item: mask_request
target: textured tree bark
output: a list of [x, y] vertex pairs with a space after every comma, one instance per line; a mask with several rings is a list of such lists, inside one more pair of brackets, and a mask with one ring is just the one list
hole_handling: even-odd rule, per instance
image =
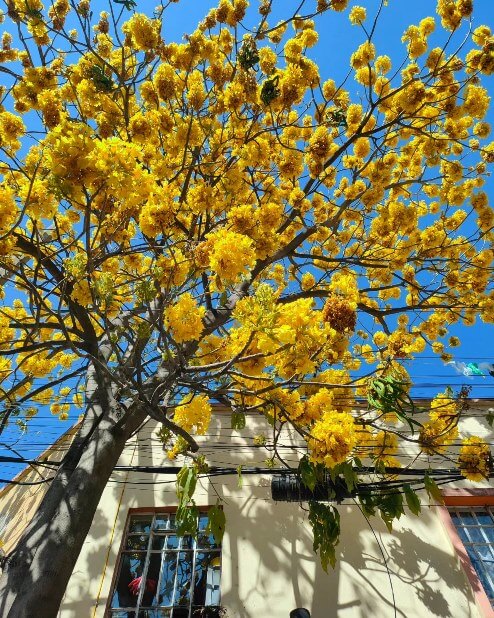
[[69, 449], [65, 462], [52, 482], [34, 518], [27, 528], [15, 549], [9, 557], [0, 580], [0, 618], [55, 618], [77, 559], [89, 530], [102, 493], [129, 437], [147, 416], [144, 410], [138, 409], [126, 414], [126, 419], [116, 419], [114, 414], [106, 412], [91, 424], [89, 433], [82, 432]]

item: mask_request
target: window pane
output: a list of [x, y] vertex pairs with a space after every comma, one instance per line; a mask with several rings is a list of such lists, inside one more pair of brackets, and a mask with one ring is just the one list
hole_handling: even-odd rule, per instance
[[152, 549], [155, 550], [160, 550], [165, 548], [167, 537], [164, 535], [153, 535], [152, 545]]
[[181, 545], [180, 545], [182, 549], [193, 549], [193, 537], [189, 535], [187, 535], [181, 538]]
[[487, 591], [489, 596], [492, 597], [494, 596], [493, 583], [494, 585], [494, 562], [491, 558], [491, 560], [487, 561], [484, 562], [484, 567], [487, 574], [491, 582], [490, 591], [491, 592]]
[[486, 576], [482, 567], [482, 562], [471, 547], [467, 547], [467, 551], [470, 558], [477, 574], [488, 596], [493, 596], [494, 592]]
[[483, 532], [488, 542], [493, 543], [494, 543], [494, 527], [483, 527]]
[[477, 525], [477, 522], [473, 514], [469, 511], [461, 511], [460, 510], [459, 515], [461, 519], [461, 523], [464, 525]]
[[486, 542], [479, 527], [472, 527], [466, 529], [466, 532], [471, 542], [480, 543]]
[[146, 574], [145, 587], [141, 601], [141, 607], [152, 607], [158, 605], [157, 594], [158, 581], [161, 565], [162, 556], [161, 553], [150, 553], [148, 568]]
[[215, 548], [219, 548], [219, 546], [215, 541], [214, 536], [211, 534], [208, 535], [204, 533], [199, 533], [197, 541], [197, 547], [203, 549]]
[[144, 515], [135, 515], [131, 517], [129, 529], [129, 533], [142, 533], [149, 534], [151, 526], [152, 519], [152, 515], [148, 514]]
[[488, 545], [477, 545], [476, 543], [475, 548], [483, 562], [490, 561], [494, 560], [493, 559], [492, 548]]
[[156, 514], [155, 519], [154, 526], [154, 530], [159, 530], [159, 531], [167, 529], [169, 524], [168, 518], [168, 514]]
[[125, 607], [135, 607], [138, 599], [138, 589], [135, 594], [135, 586], [131, 585], [136, 579], [141, 576], [144, 568], [146, 553], [127, 553], [121, 555], [120, 569], [112, 600], [112, 608]]
[[467, 542], [471, 541], [470, 540], [466, 533], [465, 528], [459, 527], [457, 527], [457, 531], [461, 539], [464, 543]]
[[482, 526], [487, 525], [493, 525], [493, 521], [489, 513], [485, 510], [481, 511], [476, 511], [475, 514], [477, 518], [478, 523]]
[[179, 538], [175, 535], [168, 535], [167, 538], [167, 549], [178, 549], [179, 542]]
[[143, 551], [147, 550], [149, 540], [148, 536], [142, 535], [129, 535], [127, 539], [126, 548], [128, 550], [132, 550], [136, 551], [140, 550]]
[[199, 520], [198, 524], [199, 524], [198, 528], [200, 531], [205, 530], [208, 522], [208, 517], [207, 513], [201, 513], [199, 516]]
[[174, 583], [176, 570], [177, 552], [167, 552], [163, 557], [161, 574], [160, 585], [158, 596], [158, 604], [164, 606], [171, 606], [173, 601], [173, 597]]
[[219, 553], [207, 552], [198, 552], [196, 556], [195, 573], [194, 590], [193, 605], [219, 605], [219, 588], [220, 566], [220, 557]]
[[186, 606], [188, 607], [190, 599], [190, 591], [192, 571], [192, 564], [193, 552], [180, 552], [177, 570], [176, 586], [175, 590], [174, 605]]

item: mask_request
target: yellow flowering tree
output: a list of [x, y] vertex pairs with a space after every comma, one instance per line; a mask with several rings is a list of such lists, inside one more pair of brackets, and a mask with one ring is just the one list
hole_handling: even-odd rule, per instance
[[[403, 442], [414, 444], [423, 457], [443, 455], [459, 440], [458, 423], [466, 402], [447, 391], [432, 401], [429, 420], [419, 424], [407, 392], [411, 384], [401, 361], [427, 350], [450, 360], [448, 330], [453, 323], [494, 322], [494, 293], [491, 285], [494, 214], [483, 187], [494, 153], [485, 116], [490, 102], [482, 80], [494, 72], [494, 36], [487, 25], [469, 30], [472, 0], [438, 0], [436, 14], [408, 27], [403, 35], [405, 62], [381, 55], [373, 37], [384, 2], [374, 16], [344, 0], [303, 0], [293, 15], [285, 2], [221, 0], [180, 44], [163, 40], [162, 27], [169, 3], [164, 2], [149, 16], [132, 0], [109, 0], [107, 10], [95, 17], [89, 0], [8, 0], [0, 60], [3, 78], [0, 114], [0, 261], [3, 301], [0, 313], [3, 429], [14, 411], [29, 420], [43, 404], [63, 421], [79, 406], [82, 416], [78, 432], [38, 511], [7, 564], [2, 577], [2, 616], [35, 616], [41, 603], [47, 615], [55, 615], [105, 484], [128, 438], [148, 416], [160, 422], [170, 458], [185, 454], [197, 459], [194, 434], [206, 434], [214, 400], [232, 407], [234, 426], [241, 431], [245, 413], [255, 411], [277, 426], [292, 425], [307, 444], [300, 468], [301, 479], [309, 489], [327, 476], [343, 478], [349, 490], [365, 481], [364, 469], [383, 479], [400, 464], [395, 455]], [[310, 52], [318, 42], [317, 22], [324, 15], [336, 23], [349, 18], [358, 33], [344, 84], [321, 73]], [[481, 439], [470, 435], [455, 457], [458, 473], [477, 481], [490, 475], [489, 448]], [[388, 524], [403, 512], [402, 494], [376, 491], [361, 497], [368, 514], [378, 509]], [[324, 563], [333, 561], [335, 535], [325, 539], [324, 518], [337, 518], [331, 509], [315, 503], [310, 514]], [[404, 487], [407, 504], [417, 511], [413, 487]], [[434, 494], [435, 484], [426, 476], [425, 487]]]

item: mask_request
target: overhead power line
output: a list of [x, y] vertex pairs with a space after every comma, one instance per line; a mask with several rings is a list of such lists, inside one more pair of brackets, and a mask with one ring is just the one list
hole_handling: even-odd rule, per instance
[[[284, 468], [256, 467], [222, 467], [210, 466], [204, 476], [229, 475], [250, 475], [254, 474], [269, 475], [274, 475], [293, 474], [293, 470]], [[452, 476], [462, 478], [457, 469], [438, 468], [432, 469], [428, 467], [420, 468], [414, 468], [386, 467], [379, 471], [379, 474], [394, 476], [423, 476], [427, 475], [431, 476], [448, 477]], [[151, 474], [177, 474], [183, 468], [180, 466], [140, 466], [136, 465], [132, 466], [116, 465], [113, 470], [120, 472], [135, 472]], [[0, 463], [15, 463], [33, 466], [50, 467], [57, 468], [61, 466], [63, 462], [30, 460], [19, 457], [0, 456]], [[376, 469], [371, 466], [353, 467], [355, 473], [363, 475], [370, 475], [377, 474]]]

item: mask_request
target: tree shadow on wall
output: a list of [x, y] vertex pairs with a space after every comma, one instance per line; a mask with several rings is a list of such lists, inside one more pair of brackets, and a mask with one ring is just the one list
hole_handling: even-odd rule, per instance
[[[273, 608], [273, 617], [283, 616], [276, 608], [278, 595], [284, 594], [283, 607], [289, 602], [295, 607], [307, 607], [311, 612], [311, 618], [332, 618], [346, 616], [348, 611], [354, 616], [383, 618], [396, 615], [406, 618], [411, 605], [415, 615], [427, 615], [445, 618], [469, 615], [469, 606], [455, 607], [444, 591], [455, 590], [473, 603], [474, 599], [467, 580], [449, 551], [425, 542], [412, 528], [404, 528], [389, 534], [380, 520], [374, 519], [372, 523], [378, 542], [371, 532], [365, 519], [356, 506], [340, 506], [342, 532], [335, 569], [325, 574], [312, 550], [312, 535], [300, 504], [276, 504], [256, 491], [242, 502], [227, 499], [226, 510], [230, 552], [223, 558], [231, 562], [232, 575], [231, 588], [223, 594], [222, 601], [237, 618], [254, 618], [260, 602], [264, 608]], [[280, 577], [285, 581], [285, 591], [278, 589]], [[399, 596], [405, 586], [408, 591], [406, 600]], [[423, 518], [434, 516], [425, 512]], [[389, 577], [393, 583], [394, 599]]]

